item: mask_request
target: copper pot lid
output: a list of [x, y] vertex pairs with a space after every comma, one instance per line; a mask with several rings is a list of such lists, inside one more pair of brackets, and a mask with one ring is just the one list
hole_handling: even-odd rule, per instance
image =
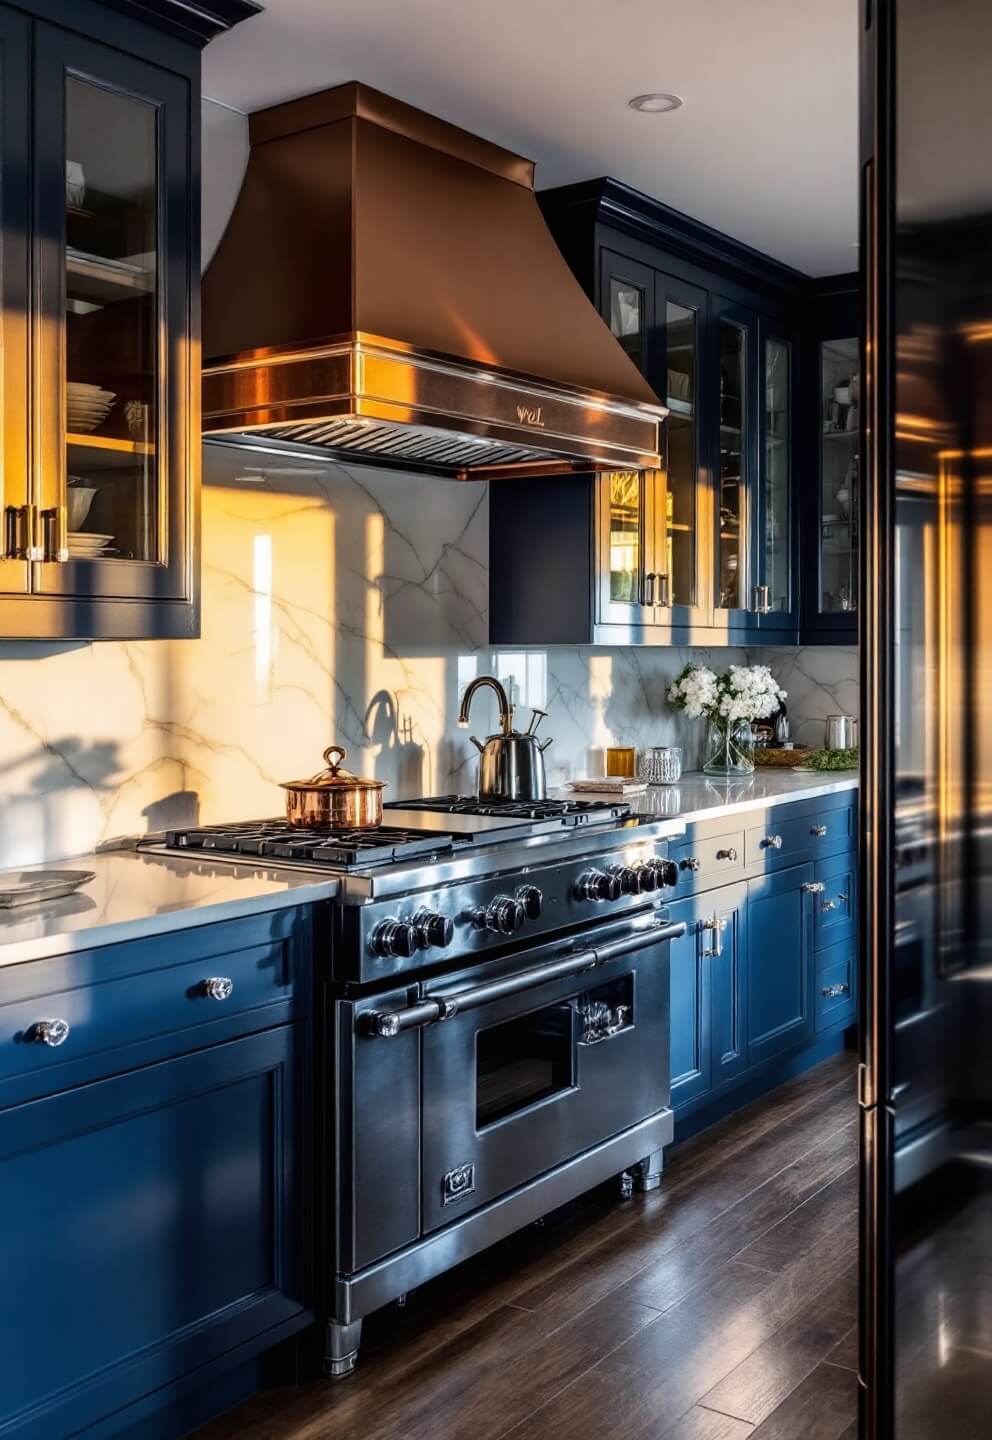
[[386, 782], [361, 777], [341, 768], [347, 753], [343, 747], [333, 744], [322, 753], [328, 767], [309, 779], [289, 782], [281, 782], [281, 788], [293, 791], [309, 791], [315, 789], [332, 789], [336, 788], [381, 790], [385, 788]]

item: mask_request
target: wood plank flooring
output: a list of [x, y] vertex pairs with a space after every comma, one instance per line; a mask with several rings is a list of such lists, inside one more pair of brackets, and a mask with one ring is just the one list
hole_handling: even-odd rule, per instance
[[197, 1440], [525, 1440], [596, 1440], [618, 1432], [629, 1440], [845, 1440], [856, 1434], [857, 1117], [852, 1056], [836, 1057], [670, 1152], [662, 1190], [621, 1204], [615, 1187], [605, 1187], [411, 1295], [404, 1310], [391, 1307], [368, 1320], [358, 1370], [349, 1380], [271, 1389], [197, 1433]]

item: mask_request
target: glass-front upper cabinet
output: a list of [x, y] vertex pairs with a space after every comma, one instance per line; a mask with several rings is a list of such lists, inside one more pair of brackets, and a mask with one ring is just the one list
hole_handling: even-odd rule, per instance
[[[28, 241], [29, 185], [24, 162], [24, 140], [30, 129], [28, 82], [30, 39], [28, 18], [19, 12], [2, 7], [0, 11], [0, 219], [3, 241], [0, 251], [0, 401], [3, 427], [0, 451], [0, 514], [3, 518], [3, 541], [0, 547], [0, 597], [22, 597], [28, 592], [30, 581], [30, 554], [35, 535], [30, 502], [27, 432], [29, 356], [28, 345], [28, 298], [29, 294]], [[4, 615], [12, 612], [4, 602]]]
[[716, 452], [714, 469], [715, 481], [714, 621], [718, 628], [737, 627], [750, 623], [750, 599], [754, 472], [757, 327], [755, 317], [734, 305], [718, 300], [715, 331], [718, 367], [718, 425], [713, 427]]
[[657, 273], [655, 300], [660, 372], [665, 384], [656, 388], [670, 411], [664, 427], [663, 468], [658, 477], [657, 502], [656, 602], [661, 612], [658, 622], [681, 627], [708, 623], [709, 599], [701, 569], [700, 538], [710, 511], [701, 458], [701, 440], [712, 412], [707, 397], [702, 353], [707, 301], [706, 292], [668, 275]]
[[41, 353], [35, 381], [35, 456], [43, 561], [37, 565], [33, 589], [42, 594], [103, 601], [147, 602], [142, 623], [128, 604], [102, 608], [106, 633], [189, 634], [194, 583], [193, 509], [199, 449], [192, 421], [197, 414], [190, 320], [191, 229], [188, 83], [181, 77], [49, 25], [37, 25], [38, 149], [35, 208], [44, 240], [40, 252]]
[[818, 596], [817, 609], [819, 616], [841, 618], [856, 610], [858, 544], [857, 527], [859, 471], [859, 339], [845, 338], [820, 342], [820, 397], [821, 407]]
[[754, 579], [750, 596], [755, 625], [762, 631], [790, 631], [798, 622], [798, 590], [796, 572], [797, 537], [793, 498], [793, 433], [796, 398], [794, 340], [772, 332], [761, 323], [759, 397], [761, 405], [758, 478], [754, 509]]

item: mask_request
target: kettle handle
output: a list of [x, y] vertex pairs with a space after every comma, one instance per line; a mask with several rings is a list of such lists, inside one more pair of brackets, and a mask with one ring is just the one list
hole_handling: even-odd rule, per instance
[[553, 737], [550, 737], [537, 746], [538, 750], [542, 753], [553, 743]]

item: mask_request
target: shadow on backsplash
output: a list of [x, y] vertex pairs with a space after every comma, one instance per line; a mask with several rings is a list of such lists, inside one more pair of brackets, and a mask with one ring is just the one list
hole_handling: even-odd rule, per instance
[[[0, 650], [0, 766], [6, 781], [0, 817], [0, 865], [11, 866], [84, 853], [117, 837], [188, 824], [282, 813], [280, 781], [314, 774], [331, 742], [348, 748], [347, 768], [385, 781], [387, 799], [473, 789], [477, 754], [456, 722], [460, 693], [476, 673], [497, 673], [517, 703], [549, 711], [542, 733], [555, 737], [546, 757], [551, 784], [603, 773], [605, 748], [613, 744], [681, 743], [687, 769], [700, 765], [704, 726], [667, 707], [666, 688], [690, 657], [721, 667], [750, 658], [769, 662], [790, 692], [790, 713], [801, 738], [822, 738], [822, 714], [856, 708], [855, 651], [731, 650], [556, 648], [525, 651], [493, 650], [487, 644], [488, 512], [486, 487], [388, 472], [274, 461], [211, 445], [205, 449], [203, 507], [203, 627], [200, 641], [55, 645], [6, 643]], [[472, 715], [472, 732], [483, 737], [497, 726], [495, 710], [482, 694]]]

